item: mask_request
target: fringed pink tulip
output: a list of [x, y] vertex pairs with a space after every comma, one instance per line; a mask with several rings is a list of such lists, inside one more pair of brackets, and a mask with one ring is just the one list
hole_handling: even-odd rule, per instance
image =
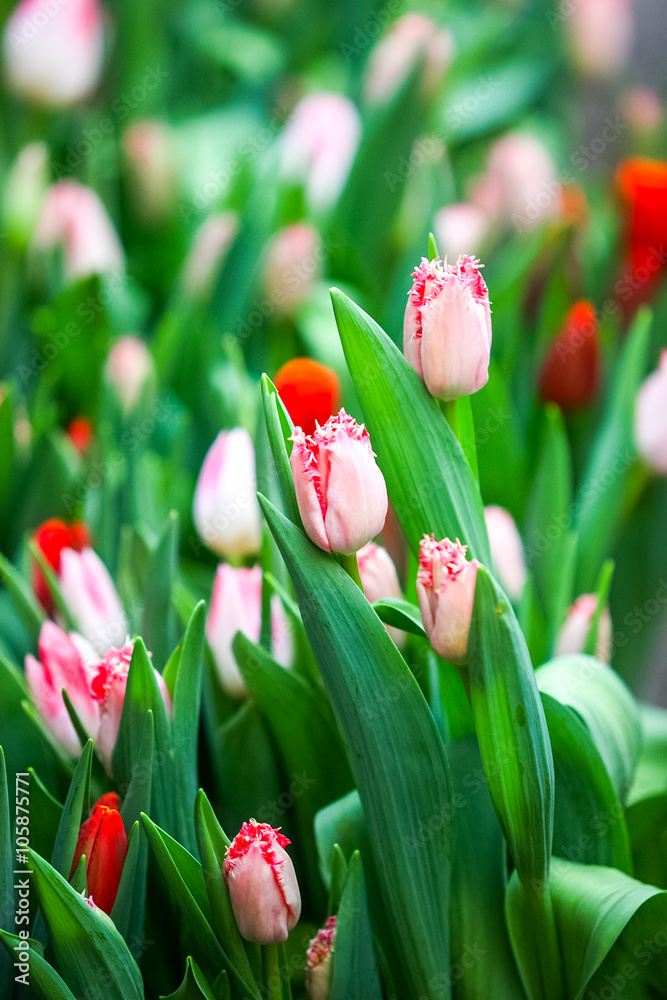
[[225, 257], [235, 238], [238, 230], [238, 220], [236, 214], [232, 212], [216, 213], [206, 219], [196, 232], [184, 264], [181, 279], [184, 291], [192, 297], [204, 297], [210, 294]]
[[306, 956], [307, 960], [306, 969], [306, 989], [311, 1000], [328, 1000], [330, 993], [331, 967], [332, 959], [335, 948], [337, 918], [334, 914], [327, 919], [325, 927], [319, 930], [315, 938], [311, 940]]
[[349, 555], [357, 551], [381, 531], [387, 514], [388, 500], [384, 478], [377, 464], [366, 429], [341, 409], [338, 415], [331, 417], [309, 437], [297, 426], [294, 431], [291, 463], [299, 509], [307, 534], [314, 543], [326, 551]]
[[256, 496], [255, 454], [252, 439], [244, 428], [219, 433], [205, 457], [196, 485], [193, 506], [194, 524], [200, 536], [211, 551], [226, 558], [240, 558], [259, 551], [261, 543], [261, 514]]
[[[402, 593], [395, 565], [386, 549], [370, 541], [357, 552], [357, 563], [364, 593], [371, 604], [385, 598], [402, 598]], [[403, 631], [390, 626], [385, 626], [389, 634], [398, 647], [403, 647], [405, 640], [405, 635]]]
[[63, 597], [78, 629], [101, 657], [113, 646], [122, 646], [128, 634], [128, 622], [114, 584], [104, 564], [91, 547], [78, 552], [70, 548], [63, 549], [60, 555], [59, 581]]
[[424, 58], [423, 87], [427, 94], [432, 94], [442, 82], [454, 54], [453, 36], [449, 30], [440, 28], [429, 18], [418, 12], [408, 12], [394, 21], [389, 31], [373, 50], [369, 60], [364, 89], [367, 102], [373, 105], [383, 103], [390, 100], [407, 78], [417, 59]]
[[569, 46], [574, 64], [586, 76], [597, 79], [603, 79], [615, 76], [625, 65], [630, 55], [634, 31], [632, 5], [631, 0], [578, 0], [572, 6], [565, 21], [567, 27]]
[[297, 223], [281, 229], [268, 244], [263, 276], [263, 283], [268, 297], [278, 313], [289, 315], [295, 312], [307, 299], [314, 283], [321, 273], [322, 250], [318, 233], [314, 228], [306, 223]]
[[473, 257], [461, 257], [456, 265], [442, 264], [438, 258], [432, 262], [425, 258], [413, 273], [414, 282], [409, 294], [404, 320], [404, 351], [406, 358], [424, 382], [431, 395], [444, 400], [452, 400], [479, 391], [487, 382], [492, 336], [489, 294], [478, 263]]
[[303, 182], [308, 203], [316, 210], [323, 210], [335, 204], [344, 186], [357, 150], [362, 130], [360, 116], [354, 104], [347, 98], [337, 93], [322, 92], [306, 96], [297, 105], [281, 136], [282, 156], [282, 172], [289, 180]]
[[101, 73], [103, 58], [103, 28], [101, 7], [96, 0], [70, 0], [45, 4], [43, 0], [22, 0], [14, 10], [6, 24], [3, 37], [4, 61], [9, 88], [35, 104], [46, 107], [64, 107], [81, 101], [96, 89]]
[[515, 602], [520, 599], [525, 584], [527, 573], [522, 542], [516, 525], [510, 513], [502, 507], [490, 505], [484, 508], [484, 512], [492, 559], [502, 585], [510, 599]]
[[123, 270], [124, 256], [120, 242], [107, 213], [98, 195], [91, 189], [71, 180], [61, 180], [51, 186], [45, 196], [33, 238], [33, 245], [36, 250], [47, 252], [61, 246], [64, 251], [65, 275], [68, 280], [74, 281], [96, 274], [117, 274]]
[[120, 338], [113, 343], [104, 367], [104, 379], [118, 401], [124, 415], [128, 415], [136, 406], [143, 392], [155, 378], [155, 366], [151, 353], [143, 340], [135, 336], [127, 335]]
[[[557, 656], [580, 653], [583, 651], [597, 605], [597, 596], [593, 594], [586, 594], [579, 597], [569, 609], [566, 620], [561, 629], [557, 638], [555, 652]], [[612, 626], [609, 610], [605, 607], [600, 618], [595, 655], [599, 660], [609, 663], [611, 659], [612, 637]]]
[[646, 463], [657, 472], [667, 476], [667, 407], [665, 401], [667, 397], [667, 350], [663, 350], [660, 357], [659, 367], [644, 382], [640, 388], [635, 402], [634, 429], [635, 443], [638, 451]]
[[476, 256], [482, 248], [490, 228], [491, 221], [488, 213], [478, 206], [468, 202], [446, 205], [439, 210], [434, 221], [434, 232], [437, 245], [444, 258], [456, 259], [464, 255]]
[[[235, 568], [227, 564], [222, 564], [217, 567], [206, 626], [206, 632], [222, 686], [232, 697], [243, 697], [247, 691], [232, 650], [233, 637], [240, 631], [256, 644], [260, 640], [261, 618], [262, 572], [259, 566], [251, 568]], [[286, 667], [291, 664], [293, 649], [292, 639], [284, 609], [278, 596], [274, 594], [271, 599], [272, 655], [277, 662]]]
[[251, 820], [244, 824], [228, 848], [224, 864], [223, 873], [229, 891], [232, 907], [240, 933], [247, 940], [263, 944], [284, 942], [298, 921], [301, 910], [301, 900], [293, 863], [284, 849], [291, 841], [269, 825]]
[[456, 663], [465, 662], [473, 606], [478, 564], [476, 560], [466, 561], [467, 547], [446, 538], [438, 542], [432, 534], [424, 537], [420, 544], [420, 557], [416, 588], [424, 628], [434, 649], [439, 656]]

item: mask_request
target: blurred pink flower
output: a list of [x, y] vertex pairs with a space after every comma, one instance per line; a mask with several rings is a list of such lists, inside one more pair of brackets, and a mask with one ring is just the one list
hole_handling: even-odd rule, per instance
[[367, 102], [373, 105], [386, 102], [394, 95], [407, 78], [419, 56], [425, 59], [423, 86], [428, 93], [434, 92], [441, 83], [454, 55], [454, 43], [452, 33], [447, 29], [439, 28], [431, 19], [420, 13], [408, 12], [394, 21], [389, 30], [371, 52], [364, 82], [364, 91]]
[[476, 256], [482, 247], [488, 233], [491, 221], [487, 213], [481, 208], [469, 202], [446, 205], [437, 212], [434, 222], [434, 233], [438, 248], [443, 258], [457, 259], [461, 256]]
[[607, 78], [616, 75], [628, 61], [633, 40], [634, 24], [631, 0], [578, 0], [571, 7], [566, 20], [568, 41], [574, 64], [584, 75], [594, 78]]
[[280, 230], [273, 236], [266, 249], [266, 256], [263, 274], [263, 284], [268, 297], [278, 313], [289, 315], [293, 313], [308, 297], [315, 280], [320, 276], [322, 256], [318, 232], [311, 225], [302, 222], [288, 226]]
[[467, 547], [446, 538], [438, 543], [433, 535], [424, 537], [420, 544], [420, 556], [416, 588], [424, 628], [436, 654], [452, 662], [464, 662], [466, 656], [474, 599], [478, 562], [465, 560]]
[[181, 280], [186, 293], [194, 297], [204, 297], [210, 293], [222, 263], [237, 234], [238, 222], [236, 214], [232, 212], [225, 212], [209, 216], [200, 226], [196, 232], [189, 252], [184, 263]]
[[59, 582], [63, 597], [80, 633], [85, 637], [99, 655], [104, 655], [111, 647], [123, 644], [128, 633], [127, 619], [110, 574], [102, 561], [92, 548], [86, 546], [80, 553], [71, 548], [64, 548], [60, 555]]
[[491, 505], [484, 508], [484, 512], [492, 559], [501, 583], [511, 600], [515, 602], [520, 599], [525, 583], [527, 574], [521, 538], [516, 525], [510, 513], [502, 507]]
[[[593, 594], [586, 594], [580, 596], [569, 609], [566, 620], [558, 634], [555, 650], [555, 656], [579, 653], [583, 652], [585, 644], [597, 604], [597, 596]], [[605, 607], [600, 618], [595, 655], [601, 661], [609, 663], [611, 659], [612, 643], [612, 626], [609, 610]]]
[[[372, 542], [368, 542], [357, 553], [357, 562], [364, 593], [371, 604], [385, 598], [402, 598], [402, 593], [395, 565], [386, 549]], [[406, 636], [402, 630], [389, 626], [385, 626], [390, 636], [400, 649], [404, 644]]]
[[327, 919], [325, 927], [318, 930], [316, 937], [311, 940], [307, 952], [306, 979], [306, 989], [311, 1000], [328, 1000], [330, 993], [330, 987], [332, 956], [335, 948], [337, 918], [334, 914]]
[[544, 219], [559, 214], [562, 200], [562, 189], [556, 164], [546, 146], [533, 134], [515, 131], [508, 133], [493, 144], [489, 153], [487, 171], [472, 187], [470, 200], [490, 215], [499, 217], [522, 231], [535, 227]]
[[123, 134], [123, 146], [133, 192], [135, 208], [139, 215], [149, 223], [159, 223], [169, 216], [175, 205], [178, 188], [178, 151], [170, 128], [166, 122], [158, 119], [145, 119], [132, 123]]
[[116, 340], [111, 348], [104, 367], [104, 379], [118, 400], [125, 415], [134, 409], [148, 383], [155, 375], [155, 366], [151, 353], [142, 339], [136, 336], [126, 335]]
[[220, 432], [206, 454], [196, 485], [193, 504], [194, 524], [200, 536], [212, 551], [227, 558], [238, 558], [257, 552], [261, 544], [261, 514], [256, 495], [255, 451], [251, 437], [244, 428], [236, 428], [230, 431]]
[[635, 444], [640, 455], [649, 466], [663, 475], [667, 474], [667, 350], [663, 350], [660, 355], [659, 368], [649, 375], [640, 388], [635, 403], [634, 430]]
[[60, 180], [49, 188], [43, 201], [33, 239], [34, 248], [41, 251], [49, 251], [61, 246], [64, 250], [65, 274], [68, 279], [74, 281], [94, 274], [117, 273], [122, 271], [124, 264], [123, 250], [117, 235], [102, 203], [97, 194], [91, 189], [71, 180]]

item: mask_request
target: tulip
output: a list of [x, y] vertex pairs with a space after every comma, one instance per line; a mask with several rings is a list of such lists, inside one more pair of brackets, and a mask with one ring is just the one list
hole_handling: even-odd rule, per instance
[[[357, 552], [357, 562], [361, 581], [364, 593], [370, 603], [387, 598], [402, 598], [402, 593], [395, 565], [386, 549], [370, 541]], [[390, 626], [385, 626], [389, 634], [397, 646], [402, 647], [405, 641], [405, 635], [403, 631]]]
[[484, 507], [484, 512], [492, 559], [503, 587], [512, 601], [517, 602], [522, 594], [527, 574], [521, 538], [515, 523], [510, 513], [501, 507], [492, 505]]
[[341, 94], [324, 92], [307, 95], [297, 105], [281, 136], [282, 158], [281, 171], [290, 181], [303, 183], [308, 203], [316, 210], [328, 209], [337, 201], [346, 181], [359, 144], [362, 129], [360, 116], [353, 103]]
[[239, 558], [257, 552], [261, 543], [261, 514], [256, 497], [255, 453], [251, 437], [244, 428], [219, 433], [205, 457], [196, 485], [193, 506], [194, 524], [200, 536], [212, 551], [227, 558]]
[[264, 288], [268, 297], [278, 313], [284, 315], [291, 315], [307, 300], [315, 280], [320, 276], [322, 255], [318, 233], [314, 228], [306, 223], [297, 223], [286, 227], [275, 234], [267, 248], [263, 277]]
[[623, 68], [629, 58], [633, 37], [633, 21], [631, 0], [577, 0], [568, 12], [566, 21], [569, 46], [574, 64], [584, 75], [596, 79], [602, 79], [614, 76]]
[[462, 255], [477, 255], [487, 236], [491, 221], [488, 213], [476, 205], [468, 202], [443, 206], [436, 215], [434, 222], [434, 231], [437, 244], [444, 258], [458, 259]]
[[103, 36], [102, 11], [97, 0], [69, 0], [65, 3], [46, 4], [41, 0], [21, 0], [6, 23], [3, 38], [5, 68], [9, 86], [14, 91], [35, 104], [47, 107], [65, 107], [83, 100], [96, 89], [101, 74], [103, 58]]
[[89, 419], [83, 416], [78, 416], [71, 421], [67, 429], [67, 436], [78, 454], [82, 456], [86, 454], [90, 447], [93, 437], [93, 432], [91, 423]]
[[122, 271], [124, 258], [122, 247], [107, 213], [98, 195], [91, 189], [71, 180], [61, 180], [52, 185], [48, 190], [43, 202], [33, 238], [33, 246], [39, 251], [50, 251], [60, 246], [64, 248], [65, 276], [70, 281], [80, 280], [94, 274], [118, 273]]
[[667, 239], [667, 162], [635, 157], [623, 161], [617, 169], [615, 178], [624, 216], [624, 229], [623, 238], [625, 261], [624, 272], [614, 288], [620, 288], [621, 305], [626, 314], [632, 313], [638, 305], [652, 296], [660, 282], [665, 266], [664, 246]]
[[565, 412], [589, 405], [594, 399], [597, 385], [599, 361], [598, 323], [594, 306], [590, 302], [581, 301], [574, 304], [568, 312], [560, 332], [545, 360], [540, 377], [540, 392], [544, 400], [555, 403]]
[[142, 395], [155, 380], [155, 365], [151, 354], [144, 342], [139, 337], [126, 335], [115, 341], [111, 348], [104, 367], [104, 379], [119, 402], [123, 414], [127, 416], [137, 405]]
[[15, 245], [22, 249], [27, 247], [38, 218], [43, 198], [48, 186], [49, 178], [49, 151], [43, 142], [35, 141], [24, 147], [19, 153], [5, 183], [3, 199], [3, 217], [8, 235]]
[[[60, 570], [61, 552], [67, 547], [79, 552], [91, 544], [87, 528], [84, 522], [77, 522], [71, 526], [59, 519], [50, 519], [45, 522], [34, 532], [33, 539], [36, 545], [53, 571], [58, 575]], [[51, 614], [53, 610], [53, 601], [45, 577], [37, 563], [34, 563], [32, 569], [32, 586], [37, 598], [46, 611]]]
[[128, 633], [127, 619], [113, 582], [104, 564], [91, 547], [85, 547], [79, 552], [71, 548], [63, 549], [60, 556], [59, 582], [62, 594], [79, 631], [91, 644], [98, 654], [102, 656], [112, 647], [122, 645]]
[[635, 402], [634, 431], [635, 443], [639, 453], [647, 464], [659, 473], [667, 474], [667, 410], [665, 403], [667, 396], [667, 350], [662, 350], [658, 368], [644, 382], [640, 388]]
[[181, 281], [185, 292], [192, 297], [204, 297], [210, 294], [223, 261], [236, 236], [238, 229], [238, 219], [234, 212], [216, 213], [206, 219], [196, 232], [190, 250], [183, 266]]
[[90, 815], [80, 828], [69, 878], [73, 877], [82, 856], [86, 856], [86, 872], [89, 897], [97, 908], [110, 915], [116, 898], [128, 847], [127, 835], [118, 807], [118, 796], [114, 793], [107, 793], [95, 803]]
[[338, 408], [340, 385], [337, 376], [330, 368], [307, 358], [295, 358], [286, 363], [275, 376], [274, 384], [295, 426], [300, 426], [307, 435], [312, 434], [318, 425], [323, 425]]
[[[240, 631], [255, 643], [259, 642], [261, 625], [262, 574], [260, 566], [249, 568], [235, 568], [227, 564], [220, 564], [217, 569], [212, 592], [211, 604], [206, 623], [206, 632], [222, 686], [232, 697], [243, 697], [247, 691], [232, 650], [232, 644], [235, 634]], [[292, 642], [283, 606], [278, 596], [273, 594], [271, 600], [272, 656], [277, 662], [286, 667], [292, 662]]]
[[473, 606], [478, 564], [476, 560], [466, 561], [467, 547], [446, 538], [438, 543], [432, 535], [424, 537], [420, 544], [420, 556], [416, 587], [419, 606], [425, 631], [436, 653], [451, 662], [460, 663], [465, 661]]
[[[583, 652], [598, 601], [596, 594], [586, 594], [579, 597], [569, 609], [565, 622], [561, 628], [556, 641], [555, 655], [577, 654]], [[595, 655], [601, 661], [609, 663], [611, 659], [612, 637], [612, 626], [609, 610], [605, 607], [599, 620], [598, 633]]]
[[422, 82], [424, 91], [429, 95], [433, 94], [442, 82], [453, 57], [454, 45], [451, 31], [439, 28], [431, 19], [420, 13], [411, 12], [403, 15], [393, 22], [389, 31], [373, 50], [369, 60], [364, 87], [365, 96], [368, 103], [372, 105], [388, 102], [405, 81], [417, 60], [421, 58], [425, 60]]
[[233, 910], [240, 933], [247, 940], [263, 944], [284, 942], [298, 921], [301, 910], [300, 894], [292, 861], [284, 849], [291, 842], [271, 826], [251, 820], [243, 825], [227, 850], [223, 869], [223, 873], [229, 892]]
[[511, 222], [520, 230], [529, 229], [539, 224], [546, 217], [558, 214], [561, 198], [561, 186], [556, 165], [549, 151], [535, 135], [519, 132], [510, 132], [495, 142], [489, 154], [487, 172], [472, 192], [472, 201], [493, 216], [498, 215], [507, 222]]
[[632, 88], [623, 95], [621, 103], [622, 118], [627, 121], [631, 128], [640, 135], [653, 135], [661, 126], [663, 119], [663, 108], [660, 96], [657, 92], [649, 88]]
[[487, 383], [492, 336], [489, 294], [477, 261], [472, 257], [461, 257], [456, 265], [442, 264], [439, 259], [430, 261], [425, 258], [413, 273], [414, 282], [409, 294], [404, 320], [404, 351], [406, 358], [426, 385], [432, 395], [444, 400], [452, 400], [477, 391]]
[[[112, 774], [112, 756], [119, 730], [129, 670], [133, 652], [133, 643], [128, 642], [120, 648], [111, 648], [95, 667], [91, 687], [92, 696], [99, 708], [99, 725], [95, 741], [97, 751], [108, 774]], [[158, 671], [154, 670], [156, 680], [168, 717], [172, 712], [172, 703], [166, 684]]]
[[306, 989], [311, 1000], [328, 1000], [330, 983], [332, 955], [335, 949], [335, 943], [337, 919], [335, 915], [327, 919], [325, 927], [318, 931], [316, 937], [312, 939], [306, 954], [307, 959], [306, 970]]
[[388, 500], [384, 478], [376, 463], [367, 430], [341, 409], [337, 416], [333, 416], [308, 437], [299, 426], [294, 429], [291, 462], [298, 505], [305, 530], [312, 541], [324, 550], [346, 555], [354, 553], [381, 531], [387, 514]]
[[80, 742], [62, 696], [64, 688], [87, 734], [95, 739], [99, 723], [99, 711], [91, 692], [95, 654], [83, 638], [75, 633], [67, 634], [52, 622], [48, 621], [41, 626], [39, 638], [39, 660], [28, 653], [25, 660], [26, 678], [31, 697], [45, 727], [56, 743], [69, 755], [77, 756], [81, 749]]
[[128, 167], [130, 186], [134, 196], [133, 200], [140, 216], [148, 223], [160, 223], [168, 217], [175, 205], [178, 191], [178, 156], [174, 138], [167, 123], [156, 119], [147, 119], [134, 122], [123, 134], [123, 149]]

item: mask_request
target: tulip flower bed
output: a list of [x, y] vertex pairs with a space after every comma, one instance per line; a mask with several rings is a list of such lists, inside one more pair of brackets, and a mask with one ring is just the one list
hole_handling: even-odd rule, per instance
[[[626, 84], [633, 18], [626, 0], [460, 4], [426, 14], [397, 4], [236, 3], [23, 0], [5, 13], [0, 281], [0, 1000], [656, 1000], [667, 995], [667, 708], [667, 310], [667, 157], [659, 96]], [[599, 135], [583, 134], [574, 111], [591, 98], [607, 115]]]

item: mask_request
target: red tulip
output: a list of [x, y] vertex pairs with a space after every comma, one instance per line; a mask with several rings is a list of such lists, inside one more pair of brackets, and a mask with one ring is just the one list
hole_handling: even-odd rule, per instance
[[544, 400], [556, 403], [564, 412], [588, 405], [592, 400], [596, 391], [599, 361], [598, 324], [594, 307], [590, 302], [581, 301], [574, 304], [567, 314], [563, 326], [544, 363], [540, 378], [540, 392]]
[[67, 430], [67, 435], [75, 449], [80, 455], [84, 455], [88, 450], [91, 444], [93, 435], [92, 426], [90, 420], [83, 416], [77, 416], [70, 423]]
[[[88, 530], [84, 522], [77, 522], [71, 526], [59, 519], [50, 519], [43, 523], [35, 532], [33, 536], [35, 543], [54, 572], [58, 574], [60, 567], [60, 557], [63, 549], [70, 548], [78, 552], [90, 544]], [[44, 576], [38, 565], [33, 563], [32, 580], [33, 589], [39, 601], [49, 614], [53, 611], [52, 599]]]
[[339, 380], [331, 369], [315, 361], [305, 358], [295, 358], [285, 364], [278, 372], [275, 378], [275, 386], [295, 426], [300, 426], [307, 435], [313, 434], [317, 424], [323, 425], [333, 413], [337, 412], [340, 392]]
[[665, 264], [664, 247], [667, 242], [667, 163], [647, 158], [634, 157], [621, 162], [616, 172], [616, 186], [622, 203], [624, 214], [625, 270], [615, 285], [624, 313], [631, 314], [637, 306], [651, 297], [659, 283]]
[[127, 837], [122, 819], [118, 807], [118, 796], [114, 793], [108, 793], [97, 801], [89, 818], [81, 825], [75, 851], [70, 875], [71, 879], [79, 863], [81, 856], [85, 854], [88, 892], [98, 908], [110, 915], [116, 898], [128, 846]]

